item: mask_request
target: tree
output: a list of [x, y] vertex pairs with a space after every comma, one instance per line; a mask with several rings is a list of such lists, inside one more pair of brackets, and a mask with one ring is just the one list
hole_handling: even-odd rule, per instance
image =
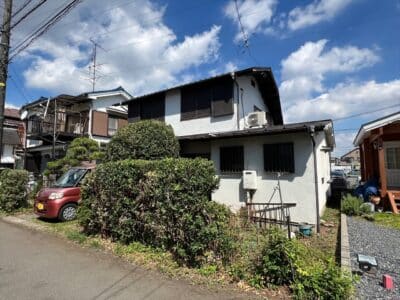
[[106, 160], [115, 161], [129, 159], [140, 159], [149, 160], [160, 159], [179, 156], [179, 142], [175, 136], [171, 126], [159, 121], [151, 120], [144, 120], [138, 122], [132, 123], [118, 130], [111, 140], [106, 149]]
[[74, 139], [69, 146], [66, 155], [61, 159], [50, 162], [48, 162], [46, 172], [45, 170], [44, 175], [55, 174], [59, 176], [65, 172], [70, 168], [81, 164], [81, 162], [85, 161], [100, 160], [104, 158], [104, 153], [101, 151], [97, 142], [89, 138], [85, 137], [80, 137]]

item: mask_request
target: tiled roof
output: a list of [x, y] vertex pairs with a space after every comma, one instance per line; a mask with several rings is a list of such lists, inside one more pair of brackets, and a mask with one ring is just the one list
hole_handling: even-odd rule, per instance
[[7, 117], [15, 118], [20, 119], [20, 117], [19, 110], [14, 108], [5, 108], [4, 112], [4, 116]]

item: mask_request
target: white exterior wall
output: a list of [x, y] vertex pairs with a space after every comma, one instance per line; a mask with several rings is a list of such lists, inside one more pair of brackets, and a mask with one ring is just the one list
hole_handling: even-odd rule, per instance
[[14, 146], [12, 145], [4, 144], [3, 147], [3, 152], [1, 156], [1, 163], [8, 164], [13, 164], [15, 163], [14, 150]]
[[[264, 171], [263, 144], [293, 142], [294, 146], [295, 173], [282, 175], [280, 181], [283, 202], [288, 203], [297, 203], [296, 207], [290, 210], [292, 220], [296, 222], [306, 222], [312, 224], [316, 224], [316, 205], [312, 143], [309, 135], [305, 133], [299, 133], [295, 134], [290, 134], [271, 136], [263, 136], [239, 138], [223, 140], [215, 140], [211, 142], [211, 158], [214, 162], [217, 174], [220, 179], [220, 183], [219, 188], [212, 194], [212, 199], [226, 205], [235, 211], [245, 206], [246, 196], [242, 186], [242, 174], [222, 174], [219, 169], [220, 164], [219, 159], [220, 155], [219, 148], [223, 146], [244, 146], [244, 164], [245, 170], [253, 170], [257, 171], [257, 189], [254, 194], [252, 200], [254, 202], [268, 202], [273, 193], [274, 189], [277, 184], [277, 177], [276, 173], [268, 173]], [[276, 192], [270, 203], [279, 202], [279, 194]], [[323, 207], [325, 202], [321, 201], [321, 207]], [[329, 169], [329, 159], [327, 162]]]
[[[254, 111], [254, 105], [264, 111], [268, 111], [259, 91], [257, 85], [254, 88], [251, 84], [252, 76], [243, 76], [236, 79], [239, 86], [239, 96], [242, 100], [240, 88], [243, 88], [243, 107], [241, 102], [238, 106], [238, 96], [236, 83], [233, 85], [234, 91], [234, 112], [232, 115], [217, 117], [212, 117], [212, 116], [181, 121], [181, 96], [179, 88], [167, 92], [165, 100], [165, 122], [173, 127], [176, 136], [182, 136], [200, 134], [221, 132], [232, 131], [244, 128], [244, 123], [243, 116], [245, 116], [249, 113]], [[239, 126], [237, 116], [239, 112]]]
[[323, 150], [323, 148], [327, 146], [324, 132], [318, 132], [315, 137], [316, 142], [316, 146], [317, 164], [318, 168], [317, 172], [318, 178], [319, 205], [320, 216], [324, 211], [328, 197], [329, 197], [331, 192], [330, 187], [330, 161], [329, 152]]
[[101, 95], [95, 96], [91, 95], [91, 106], [89, 112], [89, 124], [88, 128], [89, 136], [94, 140], [99, 143], [107, 143], [112, 139], [107, 137], [93, 136], [92, 133], [92, 112], [94, 111], [107, 112], [107, 108], [112, 107], [113, 111], [118, 111], [123, 114], [127, 114], [127, 108], [125, 109], [120, 106], [112, 106], [121, 103], [129, 99], [121, 95], [117, 95], [107, 96]]

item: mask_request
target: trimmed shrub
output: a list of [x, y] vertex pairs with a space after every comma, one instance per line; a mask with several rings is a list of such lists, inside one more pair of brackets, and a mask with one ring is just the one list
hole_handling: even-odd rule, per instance
[[350, 216], [355, 215], [355, 216], [359, 215], [363, 212], [362, 211], [361, 207], [363, 203], [363, 200], [357, 197], [352, 196], [348, 194], [342, 199], [341, 206], [341, 211], [345, 214]]
[[27, 205], [27, 190], [28, 176], [28, 172], [24, 170], [5, 169], [0, 172], [0, 209], [7, 212], [11, 212], [19, 208], [26, 207]]
[[179, 143], [174, 134], [172, 127], [163, 122], [152, 120], [145, 120], [129, 124], [128, 125], [118, 130], [112, 138], [106, 149], [106, 158], [110, 161], [115, 161], [129, 159], [140, 159], [149, 160], [160, 159], [179, 156]]
[[204, 159], [170, 159], [150, 161], [138, 160], [129, 160], [105, 163], [99, 166], [93, 174], [86, 179], [82, 191], [82, 204], [79, 211], [79, 220], [88, 234], [98, 234], [127, 244], [134, 241], [168, 250], [173, 254], [178, 261], [191, 265], [199, 265], [204, 261], [206, 252], [210, 251], [218, 258], [223, 259], [228, 257], [233, 247], [233, 243], [226, 234], [230, 213], [227, 208], [209, 200], [210, 193], [217, 187], [217, 180], [212, 162]]
[[69, 168], [80, 165], [84, 161], [100, 160], [104, 158], [104, 153], [100, 151], [99, 146], [97, 142], [87, 137], [80, 137], [74, 139], [69, 146], [66, 154], [63, 158], [47, 163], [47, 168], [44, 173], [45, 175], [54, 174], [58, 177], [65, 173]]

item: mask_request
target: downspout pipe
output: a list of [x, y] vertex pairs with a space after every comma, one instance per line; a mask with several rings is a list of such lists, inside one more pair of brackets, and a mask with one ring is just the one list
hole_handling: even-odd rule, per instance
[[315, 127], [313, 126], [309, 126], [308, 129], [312, 143], [313, 156], [314, 170], [314, 177], [316, 205], [316, 227], [317, 233], [320, 233], [320, 216], [319, 209], [320, 211], [319, 198], [318, 174], [317, 163], [316, 145], [315, 138]]
[[235, 73], [233, 72], [232, 71], [231, 75], [234, 83], [236, 87], [237, 103], [237, 109], [236, 113], [237, 121], [237, 130], [240, 130], [240, 116], [239, 112], [240, 104], [240, 95], [239, 91], [240, 89], [239, 85], [237, 81], [237, 77]]

